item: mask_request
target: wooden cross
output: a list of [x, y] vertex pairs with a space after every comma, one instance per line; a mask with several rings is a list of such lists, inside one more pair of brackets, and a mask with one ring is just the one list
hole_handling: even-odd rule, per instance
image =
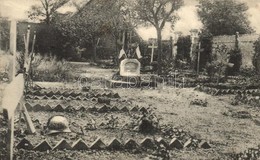
[[152, 45], [147, 47], [152, 49], [151, 56], [151, 62], [153, 62], [154, 50], [156, 48], [158, 48], [158, 46], [155, 46], [155, 42], [153, 41]]

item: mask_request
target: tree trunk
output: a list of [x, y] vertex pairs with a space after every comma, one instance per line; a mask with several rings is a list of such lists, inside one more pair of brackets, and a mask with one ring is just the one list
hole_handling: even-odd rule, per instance
[[96, 57], [97, 53], [97, 48], [96, 44], [93, 44], [93, 57], [92, 58], [93, 62], [96, 62], [97, 60], [97, 55]]
[[162, 63], [162, 39], [161, 30], [158, 26], [158, 28], [156, 28], [157, 32], [158, 50], [157, 63], [158, 61], [158, 74], [160, 75], [162, 72], [162, 65], [161, 67]]

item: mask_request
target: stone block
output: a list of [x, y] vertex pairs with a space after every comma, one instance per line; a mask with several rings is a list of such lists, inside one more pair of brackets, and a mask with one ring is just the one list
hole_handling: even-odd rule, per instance
[[121, 112], [129, 112], [129, 110], [125, 105], [122, 109], [121, 107]]
[[54, 92], [52, 91], [48, 92], [45, 94], [49, 97], [52, 97], [54, 94]]
[[48, 104], [44, 107], [46, 111], [52, 111], [53, 110], [51, 106]]
[[115, 112], [119, 111], [119, 108], [117, 106], [113, 106], [110, 110], [110, 111]]
[[183, 145], [177, 138], [173, 138], [170, 143], [169, 146], [170, 149], [183, 149]]
[[45, 140], [43, 141], [34, 147], [34, 150], [39, 151], [43, 151], [52, 150], [52, 148], [50, 144]]
[[99, 110], [94, 106], [89, 108], [86, 110], [89, 112], [97, 112]]
[[135, 107], [132, 107], [130, 111], [133, 112], [138, 112], [139, 111], [138, 107], [134, 106]]
[[41, 99], [40, 96], [34, 96], [33, 99], [36, 100], [40, 100]]
[[101, 142], [103, 141], [99, 138], [98, 138], [91, 144], [90, 149], [101, 150], [106, 148], [106, 144], [105, 146], [104, 142]]
[[151, 138], [147, 137], [143, 139], [140, 144], [141, 144], [141, 146], [145, 148], [154, 149], [156, 146], [154, 142]]
[[122, 148], [122, 143], [118, 140], [115, 138], [113, 138], [107, 147], [108, 149], [115, 150], [121, 150]]
[[64, 112], [64, 109], [62, 105], [60, 104], [59, 104], [53, 108], [53, 111], [58, 112]]
[[148, 112], [146, 108], [144, 107], [142, 107], [138, 110], [141, 112], [147, 113]]
[[184, 143], [184, 147], [186, 148], [190, 148], [191, 147], [193, 142], [192, 143], [192, 139], [190, 139]]
[[98, 109], [98, 112], [103, 113], [110, 111], [110, 108], [105, 105], [102, 106], [102, 107]]
[[132, 139], [130, 139], [126, 141], [124, 145], [124, 148], [127, 149], [132, 149], [130, 150], [134, 149], [138, 149], [140, 147], [138, 143]]
[[104, 103], [109, 105], [111, 100], [109, 99], [111, 98], [103, 97], [99, 97], [98, 99], [98, 103]]
[[46, 100], [50, 99], [45, 95], [40, 99]]
[[83, 106], [81, 106], [76, 110], [82, 112], [86, 112], [87, 109]]
[[73, 143], [72, 148], [72, 150], [87, 150], [88, 148], [87, 144], [81, 139], [78, 139], [77, 141]]
[[32, 111], [33, 107], [30, 103], [26, 102], [28, 103], [25, 103], [25, 106], [28, 111]]
[[205, 149], [210, 149], [211, 147], [208, 142], [203, 141], [199, 143], [199, 147]]
[[59, 99], [58, 98], [57, 96], [53, 95], [53, 97], [52, 95], [50, 99], [55, 100]]
[[116, 92], [113, 96], [113, 98], [120, 98], [120, 95], [117, 93]]
[[33, 146], [30, 141], [25, 138], [21, 140], [16, 147], [18, 149], [24, 149], [29, 150], [33, 149]]
[[32, 111], [39, 112], [37, 111], [42, 111], [43, 110], [43, 106], [39, 105], [41, 104], [38, 104], [34, 105], [32, 109], [34, 110]]
[[165, 140], [161, 137], [160, 137], [156, 140], [159, 145], [162, 145], [166, 148], [170, 147], [169, 146], [166, 140]]
[[71, 150], [72, 148], [68, 142], [64, 139], [61, 140], [57, 143], [53, 149], [54, 150]]

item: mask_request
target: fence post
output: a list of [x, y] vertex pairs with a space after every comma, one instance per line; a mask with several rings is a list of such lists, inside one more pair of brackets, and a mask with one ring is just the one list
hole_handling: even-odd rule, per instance
[[16, 55], [17, 39], [17, 22], [15, 20], [11, 20], [10, 31], [10, 52], [13, 56], [12, 74], [11, 79], [12, 80], [14, 79], [16, 72]]

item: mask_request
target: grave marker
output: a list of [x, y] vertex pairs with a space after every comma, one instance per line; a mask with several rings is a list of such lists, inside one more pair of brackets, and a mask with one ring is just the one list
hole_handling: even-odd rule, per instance
[[139, 61], [136, 59], [123, 59], [125, 60], [121, 61], [120, 68], [120, 76], [131, 77], [139, 77], [140, 75], [140, 69], [141, 65]]
[[150, 60], [151, 64], [153, 61], [154, 53], [154, 49], [158, 48], [158, 46], [155, 46], [155, 42], [153, 41], [151, 46], [149, 46], [147, 47], [152, 49], [151, 54], [151, 62]]

